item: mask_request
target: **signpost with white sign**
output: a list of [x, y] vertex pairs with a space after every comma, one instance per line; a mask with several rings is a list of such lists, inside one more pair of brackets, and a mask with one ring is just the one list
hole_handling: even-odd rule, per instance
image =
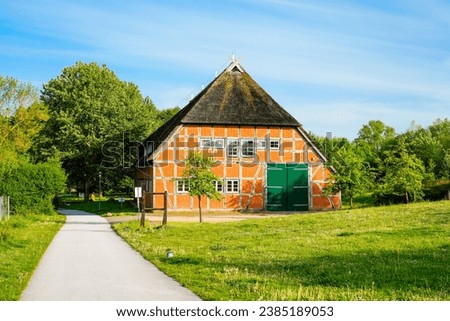
[[140, 211], [140, 199], [142, 196], [142, 187], [135, 187], [135, 198], [137, 198], [138, 214]]
[[120, 202], [121, 206], [122, 209], [123, 207], [123, 203], [125, 202], [125, 198], [123, 197], [119, 197], [118, 201]]

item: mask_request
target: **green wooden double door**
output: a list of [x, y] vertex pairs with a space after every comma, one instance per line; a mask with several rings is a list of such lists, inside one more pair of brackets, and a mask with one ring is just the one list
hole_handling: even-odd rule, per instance
[[268, 163], [267, 166], [267, 201], [266, 199], [267, 210], [272, 211], [307, 211], [309, 208], [309, 192], [308, 169], [308, 164]]

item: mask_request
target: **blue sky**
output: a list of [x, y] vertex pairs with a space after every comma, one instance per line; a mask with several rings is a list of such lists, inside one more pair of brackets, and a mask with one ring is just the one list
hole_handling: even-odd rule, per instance
[[309, 131], [322, 136], [331, 131], [336, 136], [356, 137], [358, 130], [370, 120], [380, 119], [400, 132], [405, 131], [413, 120], [426, 127], [437, 118], [450, 118], [450, 2], [430, 0], [396, 1], [315, 1], [304, 0], [182, 1], [107, 0], [89, 1], [44, 0], [40, 1], [0, 0], [0, 74], [30, 82], [38, 87], [60, 74], [62, 69], [79, 61], [106, 64], [120, 79], [133, 82], [161, 108], [186, 105], [191, 96], [196, 94], [227, 66], [232, 52], [237, 56], [248, 73]]

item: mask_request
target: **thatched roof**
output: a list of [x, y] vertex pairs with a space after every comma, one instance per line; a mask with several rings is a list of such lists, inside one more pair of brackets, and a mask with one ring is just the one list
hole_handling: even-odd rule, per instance
[[260, 85], [255, 82], [247, 72], [240, 66], [238, 62], [234, 61], [185, 107], [186, 112], [180, 123], [193, 124], [252, 125], [273, 126], [299, 126], [300, 124], [269, 95]]
[[230, 65], [182, 109], [168, 121], [154, 132], [146, 141], [153, 143], [153, 152], [167, 138], [176, 126], [183, 124], [235, 125], [238, 126], [248, 125], [255, 126], [272, 126], [301, 127], [297, 120], [285, 110], [263, 89], [256, 83], [237, 61], [232, 61]]

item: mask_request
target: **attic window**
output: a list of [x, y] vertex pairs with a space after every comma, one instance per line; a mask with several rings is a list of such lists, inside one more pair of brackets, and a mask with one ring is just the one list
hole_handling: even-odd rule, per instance
[[238, 140], [234, 139], [228, 139], [227, 142], [227, 153], [228, 157], [236, 157], [238, 156], [239, 144]]
[[211, 139], [201, 139], [200, 146], [200, 148], [205, 149], [211, 148], [212, 147], [211, 143]]
[[216, 149], [223, 149], [224, 147], [224, 139], [213, 139], [212, 142], [213, 147]]
[[200, 142], [200, 148], [203, 149], [207, 149], [211, 148], [218, 149], [223, 149], [224, 147], [224, 139], [212, 139], [209, 138], [205, 139], [201, 139]]
[[257, 142], [257, 149], [260, 150], [265, 150], [266, 148], [266, 140], [262, 139], [258, 139]]
[[241, 143], [241, 148], [242, 156], [247, 157], [254, 157], [255, 155], [255, 144], [254, 140], [242, 140]]

